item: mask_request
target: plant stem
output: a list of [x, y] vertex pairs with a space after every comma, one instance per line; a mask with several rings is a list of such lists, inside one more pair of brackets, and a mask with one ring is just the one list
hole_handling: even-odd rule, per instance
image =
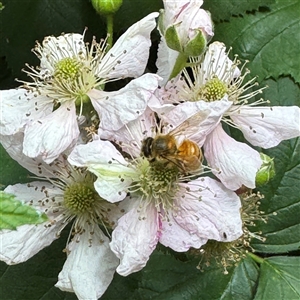
[[264, 259], [254, 254], [249, 252], [248, 255], [249, 256], [256, 262], [260, 264], [264, 263]]
[[107, 42], [108, 46], [107, 47], [107, 51], [109, 51], [112, 46], [113, 42], [113, 14], [109, 15], [108, 14], [106, 18], [107, 26], [107, 31], [108, 37]]

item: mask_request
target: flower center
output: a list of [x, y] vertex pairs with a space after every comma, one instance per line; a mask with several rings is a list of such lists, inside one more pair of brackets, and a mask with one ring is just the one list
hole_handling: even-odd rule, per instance
[[96, 192], [95, 192], [93, 188], [90, 187], [83, 183], [76, 183], [67, 187], [64, 192], [64, 201], [65, 207], [67, 207], [73, 214], [80, 215], [86, 212], [90, 212], [93, 208], [98, 197]]
[[172, 207], [173, 203], [173, 199], [175, 194], [178, 180], [178, 176], [179, 172], [177, 166], [169, 166], [163, 163], [156, 162], [150, 163], [147, 159], [143, 159], [139, 166], [140, 174], [138, 182], [136, 185], [139, 191], [143, 194], [143, 198], [148, 200], [150, 202], [154, 201], [156, 206], [162, 205], [164, 208], [168, 208]]
[[82, 68], [82, 63], [73, 58], [64, 58], [56, 63], [55, 68], [54, 76], [61, 80], [72, 81], [79, 77], [79, 73], [81, 66]]
[[214, 77], [205, 83], [205, 85], [201, 87], [198, 93], [199, 99], [198, 97], [199, 100], [214, 101], [222, 99], [227, 92], [228, 94], [228, 89], [224, 82], [223, 82], [216, 77]]

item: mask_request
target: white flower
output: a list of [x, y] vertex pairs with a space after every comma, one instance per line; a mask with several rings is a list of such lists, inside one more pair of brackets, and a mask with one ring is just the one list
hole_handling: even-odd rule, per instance
[[[284, 140], [300, 136], [300, 107], [268, 106], [261, 106], [265, 101], [261, 100], [248, 104], [251, 98], [261, 93], [263, 89], [257, 89], [249, 93], [245, 92], [256, 85], [254, 78], [244, 84], [244, 79], [248, 72], [242, 73], [237, 66], [239, 62], [230, 60], [223, 44], [219, 42], [214, 42], [209, 47], [202, 62], [198, 62], [196, 58], [192, 67], [192, 79], [186, 70], [183, 71], [183, 78], [169, 82], [165, 87], [159, 90], [157, 94], [162, 103], [166, 103], [161, 107], [153, 107], [163, 118], [168, 120], [172, 125], [176, 126], [200, 110], [210, 111], [207, 118], [201, 125], [193, 137], [204, 150], [204, 154], [215, 175], [221, 180], [227, 188], [235, 190], [244, 185], [250, 188], [255, 188], [255, 176], [261, 164], [259, 153], [247, 145], [235, 141], [226, 134], [220, 125], [221, 121], [242, 131], [245, 137], [252, 145], [264, 148], [274, 147]], [[177, 105], [170, 108], [171, 103]]]
[[[6, 187], [5, 192], [13, 194], [25, 203], [32, 206], [38, 211], [48, 216], [48, 221], [38, 225], [24, 225], [17, 227], [17, 230], [1, 230], [0, 235], [1, 242], [0, 253], [0, 259], [9, 264], [17, 264], [25, 261], [50, 244], [59, 237], [60, 233], [68, 223], [72, 222], [73, 237], [66, 247], [67, 259], [58, 277], [57, 287], [64, 291], [75, 292], [78, 298], [83, 300], [90, 299], [98, 299], [105, 291], [111, 282], [118, 263], [118, 259], [109, 248], [109, 239], [102, 231], [99, 226], [104, 226], [111, 229], [115, 226], [117, 220], [122, 214], [123, 207], [108, 203], [97, 194], [93, 186], [94, 182], [94, 176], [84, 170], [72, 168], [62, 155], [51, 164], [47, 165], [42, 161], [26, 157], [22, 152], [22, 133], [18, 133], [14, 136], [5, 136], [4, 145], [12, 157], [18, 157], [18, 161], [30, 171], [40, 176], [41, 181], [36, 181], [25, 184], [17, 184]], [[17, 146], [12, 150], [13, 145]]]
[[208, 239], [214, 239], [220, 241], [231, 241], [237, 239], [242, 233], [242, 226], [240, 214], [240, 202], [238, 196], [218, 182], [208, 177], [203, 177], [193, 180], [183, 174], [175, 164], [168, 164], [157, 162], [150, 162], [144, 156], [140, 155], [142, 142], [140, 138], [143, 134], [136, 134], [140, 129], [147, 136], [152, 136], [152, 129], [146, 126], [151, 123], [146, 117], [131, 122], [136, 123], [130, 127], [136, 129], [128, 135], [129, 140], [123, 139], [120, 145], [124, 148], [138, 148], [130, 152], [132, 158], [123, 158], [121, 153], [109, 141], [96, 140], [85, 145], [77, 145], [68, 158], [71, 164], [80, 167], [85, 167], [98, 177], [95, 187], [101, 197], [105, 197], [109, 201], [114, 202], [122, 200], [127, 203], [127, 213], [119, 219], [117, 225], [112, 234], [111, 248], [120, 260], [120, 264], [117, 269], [118, 273], [124, 276], [142, 269], [146, 264], [151, 254], [158, 242], [179, 252], [187, 251], [191, 247], [197, 248], [206, 243]]
[[153, 74], [146, 74], [132, 81], [126, 86], [118, 91], [110, 92], [105, 92], [101, 89], [107, 82], [130, 77], [137, 77], [143, 74], [149, 54], [150, 40], [150, 33], [156, 24], [155, 19], [159, 13], [152, 13], [129, 28], [106, 54], [106, 41], [97, 42], [93, 40], [89, 49], [83, 40], [84, 36], [80, 34], [64, 34], [58, 37], [49, 36], [45, 38], [42, 45], [37, 44], [34, 51], [41, 61], [41, 67], [37, 70], [31, 66], [27, 72], [34, 82], [24, 82], [24, 87], [29, 91], [24, 93], [24, 89], [1, 91], [1, 113], [4, 117], [0, 121], [1, 134], [13, 134], [20, 130], [25, 132], [23, 153], [30, 157], [36, 157], [41, 156], [45, 162], [50, 163], [61, 153], [76, 142], [79, 135], [77, 120], [78, 116], [85, 116], [89, 118], [94, 115], [93, 109], [100, 117], [101, 127], [104, 123], [111, 129], [117, 130], [125, 123], [136, 118], [145, 110], [148, 99], [156, 88], [158, 84], [159, 77]]

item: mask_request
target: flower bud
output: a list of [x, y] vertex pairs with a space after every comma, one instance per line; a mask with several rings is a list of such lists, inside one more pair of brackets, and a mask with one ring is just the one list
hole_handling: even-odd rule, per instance
[[118, 10], [122, 4], [123, 0], [91, 0], [92, 4], [94, 8], [100, 15], [104, 15], [104, 16], [113, 14], [118, 11]]
[[266, 184], [267, 182], [275, 176], [275, 167], [273, 159], [267, 155], [263, 153], [260, 153], [260, 156], [262, 160], [262, 164], [256, 175], [256, 185], [259, 186]]
[[207, 44], [213, 35], [213, 24], [209, 13], [202, 9], [199, 9], [203, 1], [191, 1], [181, 6], [173, 1], [168, 1], [164, 0], [164, 10], [160, 10], [159, 26], [159, 30], [162, 35], [164, 35], [168, 47], [179, 52], [187, 57], [190, 56], [199, 56], [204, 53]]

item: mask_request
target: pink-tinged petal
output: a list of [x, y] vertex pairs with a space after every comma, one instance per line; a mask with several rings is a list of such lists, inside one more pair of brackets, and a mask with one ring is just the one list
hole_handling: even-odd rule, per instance
[[147, 106], [149, 100], [158, 86], [158, 82], [160, 79], [157, 75], [149, 73], [133, 80], [123, 88], [118, 91], [110, 92], [101, 91], [94, 89], [89, 92], [88, 95], [91, 99], [93, 105], [100, 117], [100, 127], [104, 130], [119, 130], [124, 125], [131, 121], [136, 119], [143, 114]]
[[133, 25], [119, 38], [100, 63], [98, 69], [97, 76], [101, 78], [106, 78], [137, 77], [143, 74], [149, 57], [149, 49], [151, 44], [150, 35], [151, 31], [155, 28], [156, 24], [155, 18], [158, 17], [158, 13], [152, 13]]
[[192, 233], [183, 228], [180, 224], [179, 225], [173, 216], [174, 212], [169, 211], [166, 221], [163, 217], [161, 228], [161, 235], [159, 239], [160, 243], [167, 247], [169, 247], [175, 251], [180, 252], [184, 252], [188, 250], [192, 247], [197, 249], [207, 242], [207, 238], [200, 238], [196, 233]]
[[211, 167], [213, 172], [222, 182], [228, 189], [236, 190], [244, 185], [250, 188], [255, 188], [255, 180], [256, 174], [262, 163], [259, 153], [244, 143], [238, 142], [225, 133], [225, 132], [220, 124], [212, 133], [208, 135], [204, 144], [204, 154], [210, 167]]
[[158, 48], [156, 65], [158, 69], [157, 72], [158, 75], [164, 79], [161, 83], [162, 87], [163, 86], [167, 83], [173, 70], [176, 60], [180, 52], [170, 49], [167, 45], [164, 37], [162, 35]]
[[1, 114], [0, 123], [0, 131], [2, 135], [11, 135], [24, 130], [24, 126], [26, 123], [36, 119], [37, 118], [41, 118], [47, 115], [52, 112], [53, 103], [49, 103], [49, 99], [45, 96], [38, 95], [34, 93], [31, 93], [24, 89], [16, 89], [4, 90], [0, 91], [0, 102], [1, 100], [0, 109], [0, 116]]
[[243, 133], [245, 137], [252, 145], [264, 148], [270, 148], [278, 145], [281, 141], [300, 136], [300, 108], [296, 106], [287, 107], [283, 106], [265, 107], [252, 107], [247, 105], [238, 107], [234, 105], [229, 113], [231, 118], [238, 127]]
[[238, 238], [242, 235], [242, 222], [240, 212], [241, 205], [239, 197], [233, 192], [229, 190], [221, 183], [208, 177], [200, 178], [185, 184], [181, 183], [181, 189], [174, 203], [177, 207], [176, 214], [174, 214], [174, 218], [180, 226], [181, 226], [192, 234], [197, 234], [202, 240], [207, 239], [212, 239], [225, 242], [232, 241]]
[[157, 210], [153, 205], [149, 205], [141, 211], [140, 205], [140, 201], [137, 199], [136, 203], [129, 212], [119, 219], [117, 227], [114, 230], [112, 234], [112, 242], [109, 244], [112, 250], [120, 260], [120, 265], [118, 266], [117, 271], [120, 275], [125, 276], [142, 269], [146, 264], [150, 256], [157, 244], [159, 236], [158, 229], [159, 231], [159, 220]]
[[87, 167], [89, 171], [93, 173], [98, 177], [94, 185], [96, 190], [101, 197], [111, 202], [117, 202], [122, 200], [127, 196], [128, 188], [136, 175], [136, 172], [131, 168], [127, 166], [128, 164], [119, 151], [108, 141], [96, 140], [84, 145], [77, 145], [68, 157], [69, 162], [74, 165], [80, 167]]
[[[67, 225], [61, 211], [58, 210], [54, 211], [50, 209], [51, 201], [47, 202], [45, 200], [43, 206], [40, 201], [45, 198], [45, 190], [53, 189], [52, 185], [51, 185], [46, 182], [32, 182], [30, 185], [20, 184], [9, 186], [5, 189], [5, 192], [13, 194], [20, 200], [24, 201], [24, 203], [30, 204], [42, 213], [46, 213], [49, 219], [47, 222], [35, 225], [24, 225], [20, 226], [15, 230], [9, 230], [5, 229], [0, 232], [0, 239], [1, 243], [0, 252], [0, 260], [4, 261], [8, 264], [15, 264], [23, 262], [29, 259], [41, 250], [50, 244], [59, 237], [59, 233], [62, 228]], [[51, 221], [55, 219], [55, 223]]]
[[24, 154], [30, 157], [36, 157], [41, 156], [46, 163], [50, 163], [71, 145], [76, 142], [79, 135], [76, 113], [76, 106], [72, 103], [67, 103], [61, 105], [58, 109], [44, 118], [42, 118], [27, 125], [25, 129], [25, 134], [23, 148]]
[[195, 2], [191, 1], [180, 13], [176, 19], [176, 27], [178, 35], [183, 44], [185, 44], [192, 40], [197, 34], [200, 29], [207, 38], [209, 41], [214, 34], [213, 31], [213, 26], [210, 14], [203, 9], [199, 9], [199, 4]]
[[199, 117], [198, 123], [194, 126], [188, 126], [188, 132], [183, 133], [185, 137], [191, 139], [196, 142], [201, 146], [202, 146], [204, 142], [207, 135], [214, 130], [214, 129], [219, 123], [223, 115], [233, 103], [224, 98], [223, 100], [211, 102], [200, 101], [194, 102], [185, 102], [175, 106], [173, 110], [166, 114], [162, 116], [163, 119], [175, 128], [194, 115], [198, 112], [202, 111], [203, 113], [202, 117]]
[[81, 300], [96, 300], [103, 295], [111, 282], [117, 266], [118, 264], [118, 259], [110, 249], [109, 246], [109, 239], [105, 236], [97, 225], [93, 229], [91, 225], [86, 225], [84, 233], [76, 234], [72, 241], [67, 247], [68, 256], [63, 268], [58, 277], [58, 281], [55, 286], [64, 291], [71, 292], [75, 292], [76, 296]]

